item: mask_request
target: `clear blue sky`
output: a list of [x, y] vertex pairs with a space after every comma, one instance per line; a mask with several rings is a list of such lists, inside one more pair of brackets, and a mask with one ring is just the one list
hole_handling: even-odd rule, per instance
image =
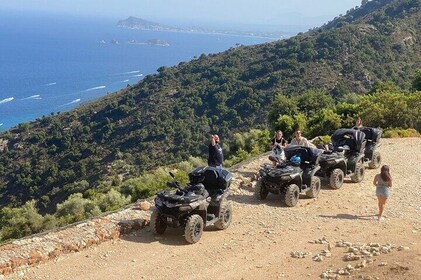
[[199, 21], [253, 24], [298, 24], [303, 21], [322, 16], [328, 18], [344, 13], [349, 9], [361, 4], [361, 0], [261, 0], [257, 1], [223, 0], [123, 0], [119, 1], [111, 0], [0, 0], [0, 11], [44, 12], [61, 14], [109, 17], [119, 19], [125, 18], [131, 15], [147, 19], [154, 20]]

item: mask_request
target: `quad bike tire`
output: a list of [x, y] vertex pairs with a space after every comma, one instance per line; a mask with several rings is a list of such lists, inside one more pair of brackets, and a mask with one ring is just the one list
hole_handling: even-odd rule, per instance
[[150, 226], [152, 229], [154, 234], [161, 235], [164, 233], [167, 227], [167, 224], [162, 220], [160, 212], [156, 209], [154, 209], [151, 215], [150, 222]]
[[312, 176], [310, 188], [306, 193], [306, 197], [307, 196], [311, 198], [315, 198], [319, 195], [321, 188], [321, 182], [320, 178], [316, 176]]
[[267, 198], [268, 194], [269, 193], [264, 184], [263, 179], [259, 179], [256, 183], [255, 188], [255, 194], [254, 192], [255, 197], [259, 200], [263, 200]]
[[200, 215], [194, 214], [188, 218], [186, 223], [184, 232], [186, 241], [191, 244], [197, 243], [200, 239], [202, 235], [204, 227], [204, 223], [202, 218]]
[[292, 184], [288, 186], [285, 193], [285, 199], [284, 197], [285, 204], [289, 207], [293, 207], [298, 203], [300, 191], [299, 187], [295, 184]]
[[380, 167], [381, 163], [381, 156], [379, 151], [375, 151], [372, 156], [371, 159], [371, 160], [368, 165], [369, 168], [372, 169], [376, 169]]
[[345, 176], [343, 170], [339, 169], [340, 168], [335, 168], [331, 173], [329, 179], [329, 184], [332, 189], [340, 189], [342, 186], [344, 182], [344, 178]]
[[364, 165], [362, 161], [360, 161], [356, 164], [355, 171], [354, 175], [351, 176], [351, 181], [355, 183], [359, 183], [360, 182], [364, 179], [365, 171]]
[[213, 225], [218, 229], [221, 230], [228, 228], [232, 220], [232, 207], [231, 203], [229, 203], [225, 202], [221, 207], [219, 216], [219, 220]]

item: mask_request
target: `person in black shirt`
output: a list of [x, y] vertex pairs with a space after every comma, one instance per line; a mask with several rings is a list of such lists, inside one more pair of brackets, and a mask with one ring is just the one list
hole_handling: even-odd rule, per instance
[[271, 144], [271, 148], [274, 149], [276, 148], [281, 149], [285, 148], [286, 144], [287, 146], [287, 141], [283, 138], [283, 134], [282, 131], [278, 130], [277, 132], [276, 130], [275, 136], [272, 140]]
[[219, 136], [217, 135], [212, 135], [211, 141], [209, 145], [209, 150], [208, 165], [214, 167], [222, 167], [223, 161], [224, 161], [222, 148], [220, 145], [219, 140]]

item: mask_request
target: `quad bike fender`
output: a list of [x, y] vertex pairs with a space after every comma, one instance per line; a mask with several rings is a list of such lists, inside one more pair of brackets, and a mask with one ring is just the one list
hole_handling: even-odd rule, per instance
[[302, 178], [301, 174], [297, 173], [296, 174], [292, 174], [290, 175], [291, 179], [288, 183], [288, 185], [292, 184], [296, 184], [297, 186], [301, 186], [302, 184]]
[[353, 174], [354, 173], [358, 162], [363, 161], [364, 163], [364, 154], [360, 154], [360, 155], [353, 157], [348, 160], [348, 170], [351, 170]]
[[194, 211], [190, 212], [188, 216], [190, 216], [194, 214], [198, 214], [197, 215], [201, 216], [201, 217], [205, 223], [206, 219], [207, 213], [206, 209], [204, 210], [195, 209], [196, 210], [192, 210]]
[[319, 166], [314, 166], [313, 168], [309, 168], [304, 171], [303, 170], [302, 179], [302, 183], [308, 186], [312, 185], [311, 184], [311, 180], [314, 175], [315, 177], [316, 172], [317, 172], [322, 168]]
[[330, 175], [333, 171], [333, 170], [338, 168], [342, 170], [344, 173], [345, 174], [346, 174], [347, 166], [345, 160], [337, 160], [337, 164], [336, 165], [331, 167], [327, 172], [327, 176], [330, 177]]

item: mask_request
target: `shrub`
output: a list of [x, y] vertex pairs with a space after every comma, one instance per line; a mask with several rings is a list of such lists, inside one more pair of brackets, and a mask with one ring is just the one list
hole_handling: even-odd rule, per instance
[[417, 130], [413, 129], [388, 129], [383, 133], [383, 137], [386, 138], [397, 138], [416, 137], [421, 137], [421, 135]]

